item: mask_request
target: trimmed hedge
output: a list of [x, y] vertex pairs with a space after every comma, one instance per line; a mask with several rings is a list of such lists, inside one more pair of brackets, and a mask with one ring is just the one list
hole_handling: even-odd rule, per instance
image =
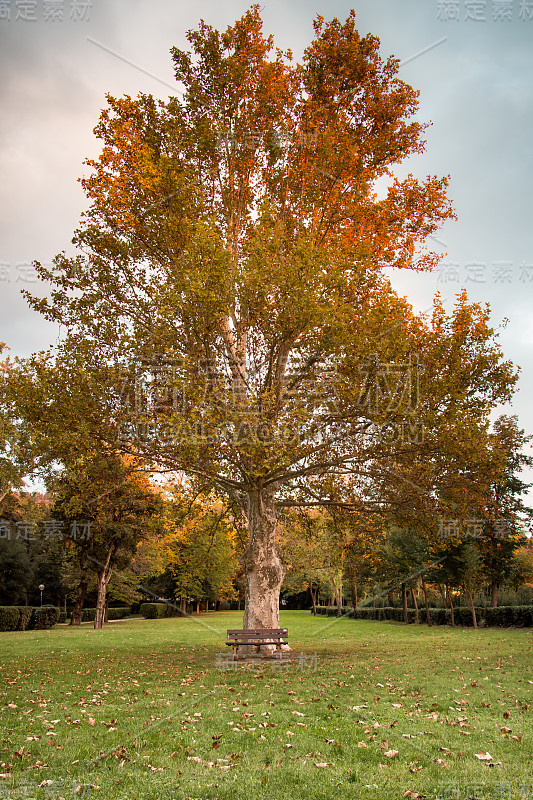
[[[519, 627], [533, 627], [533, 605], [525, 606], [518, 606], [482, 607], [475, 607], [478, 624], [482, 626]], [[385, 620], [403, 622], [403, 609], [394, 607], [361, 607], [357, 609], [346, 606], [341, 609], [343, 615], [355, 619]], [[471, 609], [465, 606], [459, 606], [454, 608], [455, 625], [470, 628], [473, 624]], [[437, 625], [451, 625], [452, 616], [450, 609], [440, 608], [429, 608], [432, 624]], [[335, 617], [339, 615], [337, 606], [317, 606], [317, 614]], [[424, 606], [419, 606], [419, 624], [426, 624], [426, 611]], [[408, 623], [414, 623], [416, 619], [415, 609], [408, 608]]]
[[108, 607], [107, 620], [114, 620], [123, 619], [129, 616], [131, 611], [130, 607]]
[[163, 603], [143, 603], [140, 607], [140, 614], [147, 619], [154, 619], [179, 615], [179, 610], [171, 604]]
[[0, 606], [0, 631], [13, 631], [17, 629], [20, 616], [19, 608], [7, 606]]
[[29, 628], [39, 630], [50, 629], [58, 622], [60, 614], [60, 609], [53, 606], [44, 606], [42, 607], [34, 607]]
[[0, 606], [0, 631], [9, 631], [14, 630], [23, 631], [28, 629], [42, 630], [52, 628], [58, 621], [60, 616], [60, 612], [59, 608], [52, 606], [35, 607], [23, 606]]
[[17, 608], [19, 612], [19, 618], [16, 630], [23, 631], [27, 629], [30, 624], [31, 619], [33, 611], [33, 608], [29, 606], [19, 606], [15, 608]]
[[[122, 619], [130, 615], [130, 607], [108, 607], [108, 611], [107, 620], [113, 620]], [[96, 614], [96, 608], [83, 608], [82, 611], [81, 622], [94, 622]]]

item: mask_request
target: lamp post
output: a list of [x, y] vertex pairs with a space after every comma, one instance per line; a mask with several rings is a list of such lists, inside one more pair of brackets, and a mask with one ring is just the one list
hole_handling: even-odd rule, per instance
[[42, 608], [42, 599], [43, 593], [45, 586], [42, 584], [40, 584], [38, 588], [39, 588], [40, 592], [40, 604]]

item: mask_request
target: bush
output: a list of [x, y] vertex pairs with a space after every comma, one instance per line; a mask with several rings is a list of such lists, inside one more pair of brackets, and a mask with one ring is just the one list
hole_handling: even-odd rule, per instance
[[37, 630], [50, 629], [58, 622], [60, 613], [59, 608], [52, 606], [44, 606], [40, 607], [34, 607], [30, 623], [30, 627]]
[[112, 608], [108, 608], [107, 619], [110, 620], [117, 620], [127, 618], [130, 614], [130, 607], [114, 607]]
[[60, 623], [66, 623], [67, 619], [67, 612], [63, 611], [60, 611], [59, 622]]
[[29, 606], [18, 606], [17, 609], [19, 613], [19, 618], [16, 630], [23, 631], [27, 629], [29, 625], [32, 616], [33, 608]]
[[16, 630], [19, 622], [20, 613], [17, 607], [5, 606], [0, 606], [0, 631], [9, 631]]
[[159, 603], [143, 603], [140, 607], [140, 614], [147, 619], [153, 619], [174, 616], [180, 614], [177, 608], [170, 604], [157, 602]]
[[94, 622], [96, 613], [96, 608], [82, 608], [81, 622]]
[[[509, 627], [513, 626], [528, 627], [533, 627], [533, 605], [517, 605], [513, 606], [500, 606], [496, 608], [475, 606], [478, 625]], [[383, 620], [403, 622], [403, 609], [395, 607], [380, 607], [376, 608], [363, 606], [356, 609], [343, 606], [342, 612], [350, 618], [357, 619]], [[455, 606], [454, 611], [455, 624], [459, 627], [472, 627], [473, 623], [471, 609], [467, 606]], [[450, 609], [440, 608], [429, 608], [431, 621], [435, 625], [451, 625], [452, 617]], [[337, 606], [317, 606], [317, 613], [329, 616], [337, 616]], [[426, 624], [426, 614], [425, 609], [422, 605], [419, 610], [419, 620], [421, 624]], [[414, 609], [408, 608], [408, 623], [414, 623], [416, 618]]]

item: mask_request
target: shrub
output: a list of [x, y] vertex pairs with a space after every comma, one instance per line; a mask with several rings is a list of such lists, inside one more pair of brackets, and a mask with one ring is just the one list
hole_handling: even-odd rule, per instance
[[155, 619], [170, 616], [173, 608], [165, 603], [150, 602], [152, 603], [143, 603], [140, 607], [140, 613], [147, 619]]
[[140, 614], [148, 619], [176, 616], [180, 614], [179, 609], [174, 605], [170, 603], [154, 602], [140, 604]]
[[58, 622], [60, 613], [59, 608], [52, 606], [44, 606], [40, 607], [34, 607], [30, 623], [30, 627], [37, 630], [50, 629]]
[[96, 608], [82, 608], [81, 622], [94, 622], [96, 613]]
[[16, 630], [19, 622], [20, 613], [17, 607], [5, 606], [0, 606], [0, 631], [9, 631]]
[[59, 622], [62, 623], [66, 623], [67, 619], [67, 612], [63, 611], [60, 611]]
[[124, 619], [130, 615], [130, 607], [115, 607], [113, 608], [108, 608], [107, 619], [112, 620]]
[[30, 623], [31, 618], [33, 609], [29, 606], [18, 606], [17, 609], [19, 613], [19, 618], [16, 630], [23, 631], [27, 629]]

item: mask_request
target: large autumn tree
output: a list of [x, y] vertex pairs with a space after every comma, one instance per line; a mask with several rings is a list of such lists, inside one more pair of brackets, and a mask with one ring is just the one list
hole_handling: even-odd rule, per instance
[[[358, 34], [353, 10], [344, 23], [315, 18], [315, 37], [298, 64], [263, 34], [259, 8], [256, 4], [222, 34], [203, 22], [187, 35], [192, 51], [172, 50], [176, 78], [185, 87], [182, 94], [162, 103], [149, 95], [110, 97], [94, 132], [104, 143], [100, 157], [88, 163], [93, 172], [82, 180], [90, 205], [73, 240], [79, 251], [76, 257], [57, 256], [52, 270], [38, 265], [41, 276], [56, 285], [50, 299], [29, 299], [34, 308], [67, 327], [62, 349], [63, 364], [83, 353], [92, 371], [91, 387], [126, 452], [141, 454], [162, 469], [183, 470], [229, 495], [246, 517], [250, 537], [243, 561], [246, 575], [245, 627], [279, 627], [279, 593], [284, 574], [276, 540], [276, 512], [283, 503], [350, 503], [360, 508], [371, 487], [366, 469], [409, 459], [424, 437], [402, 433], [405, 419], [411, 430], [419, 398], [419, 358], [439, 358], [436, 340], [427, 337], [427, 323], [393, 292], [384, 273], [385, 268], [430, 269], [440, 260], [424, 243], [452, 213], [446, 194], [447, 178], [394, 178], [393, 167], [424, 148], [423, 125], [415, 120], [418, 92], [398, 78], [398, 59], [381, 59], [377, 37]], [[481, 336], [470, 383], [483, 379], [481, 391], [488, 404], [506, 396], [511, 373], [481, 359], [493, 344]], [[442, 395], [442, 407], [465, 408], [469, 397]], [[116, 379], [110, 380], [110, 365], [116, 366]], [[388, 186], [378, 195], [375, 182]]]

